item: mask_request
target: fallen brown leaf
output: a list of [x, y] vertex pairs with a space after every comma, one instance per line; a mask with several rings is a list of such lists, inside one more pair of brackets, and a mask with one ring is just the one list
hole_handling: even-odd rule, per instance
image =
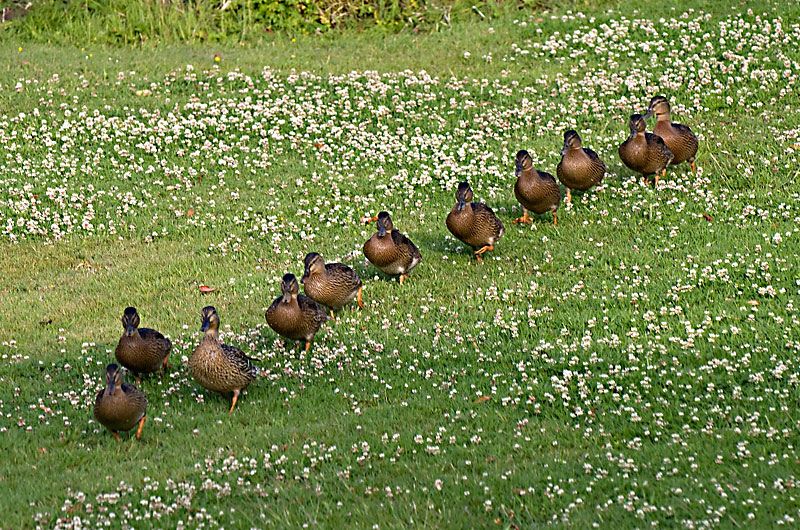
[[712, 215], [706, 214], [705, 213], [701, 215], [708, 221], [712, 221], [713, 219]]
[[210, 287], [203, 284], [199, 284], [199, 290], [203, 293], [209, 293], [214, 291], [217, 289], [214, 287]]
[[482, 396], [478, 398], [473, 402], [478, 403], [487, 401], [491, 399], [491, 396]]
[[187, 212], [187, 217], [194, 215], [195, 211], [193, 209], [189, 209]]

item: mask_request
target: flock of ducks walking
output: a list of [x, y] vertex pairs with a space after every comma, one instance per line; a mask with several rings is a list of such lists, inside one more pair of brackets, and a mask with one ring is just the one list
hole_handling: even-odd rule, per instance
[[[299, 294], [299, 282], [293, 274], [284, 275], [281, 282], [282, 295], [271, 304], [264, 315], [268, 325], [284, 338], [305, 342], [305, 351], [309, 350], [315, 334], [326, 321], [335, 316], [333, 310], [355, 301], [363, 309], [362, 295], [363, 285], [358, 272], [341, 263], [326, 263], [320, 254], [313, 252], [305, 256], [303, 282], [305, 295]], [[626, 166], [644, 176], [655, 174], [655, 185], [668, 166], [688, 161], [694, 171], [698, 140], [688, 126], [670, 122], [670, 104], [664, 96], [656, 96], [651, 100], [645, 115], [633, 114], [629, 119], [630, 135], [619, 147], [619, 156]], [[222, 394], [233, 394], [229, 413], [234, 410], [240, 393], [257, 377], [258, 371], [250, 357], [236, 347], [221, 343], [219, 339], [220, 318], [214, 306], [206, 306], [201, 313], [201, 330], [204, 335], [188, 362], [189, 373], [204, 388]], [[457, 238], [472, 248], [476, 259], [481, 262], [483, 253], [492, 251], [505, 232], [504, 224], [485, 203], [472, 202], [473, 192], [468, 182], [461, 182], [456, 190], [456, 202], [446, 219], [447, 228]], [[110, 363], [106, 370], [106, 387], [97, 394], [94, 410], [96, 418], [119, 440], [118, 432], [131, 430], [138, 425], [136, 439], [140, 438], [146, 417], [147, 398], [134, 385], [124, 382], [120, 366]], [[116, 361], [137, 376], [167, 369], [171, 342], [157, 331], [139, 327], [140, 318], [135, 308], [127, 307], [122, 318], [124, 332], [115, 351]], [[377, 231], [363, 246], [363, 253], [371, 263], [386, 274], [398, 276], [401, 285], [422, 258], [419, 250], [410, 239], [395, 229], [389, 214], [384, 211], [366, 222], [377, 222]], [[523, 149], [517, 153], [515, 163], [517, 180], [513, 192], [523, 208], [523, 215], [513, 223], [532, 223], [529, 211], [539, 215], [551, 214], [556, 225], [561, 196], [559, 184], [551, 174], [535, 169], [530, 154]], [[556, 169], [557, 178], [566, 188], [566, 200], [571, 201], [571, 190], [587, 190], [599, 185], [606, 171], [606, 165], [593, 150], [583, 147], [577, 131], [570, 130], [565, 133], [561, 160]], [[646, 132], [645, 120], [654, 114], [657, 119], [653, 134]]]

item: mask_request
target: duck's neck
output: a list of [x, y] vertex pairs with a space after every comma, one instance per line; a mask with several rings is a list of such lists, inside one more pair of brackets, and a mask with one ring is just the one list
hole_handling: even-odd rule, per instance
[[671, 122], [671, 117], [669, 112], [666, 113], [657, 115], [657, 122], [665, 122], [668, 124], [672, 123]]
[[211, 328], [206, 331], [204, 335], [203, 340], [212, 340], [216, 342], [219, 342], [219, 333], [218, 329], [213, 329]]

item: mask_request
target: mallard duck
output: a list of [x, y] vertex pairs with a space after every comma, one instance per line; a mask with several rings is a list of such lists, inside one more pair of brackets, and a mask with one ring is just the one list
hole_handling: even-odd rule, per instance
[[667, 166], [674, 156], [661, 137], [650, 133], [645, 132], [645, 123], [641, 114], [635, 114], [630, 117], [629, 125], [631, 133], [629, 137], [619, 148], [619, 156], [626, 166], [632, 170], [640, 173], [644, 176], [655, 173], [655, 185], [659, 183], [659, 174], [665, 174]]
[[328, 314], [322, 306], [307, 296], [299, 295], [299, 285], [296, 278], [293, 274], [287, 274], [283, 276], [281, 284], [282, 296], [276, 299], [267, 310], [265, 314], [266, 321], [272, 329], [280, 335], [293, 340], [304, 340], [306, 353], [310, 348], [312, 340], [322, 324], [328, 320]]
[[446, 219], [446, 225], [449, 231], [460, 240], [473, 248], [474, 255], [478, 261], [482, 261], [482, 253], [494, 250], [494, 245], [500, 240], [504, 233], [504, 226], [489, 206], [479, 202], [470, 202], [474, 195], [468, 182], [460, 182], [456, 192], [456, 202]]
[[167, 361], [171, 348], [171, 342], [159, 332], [148, 328], [139, 328], [140, 318], [136, 309], [132, 307], [126, 308], [122, 317], [122, 323], [125, 330], [116, 347], [115, 356], [118, 362], [136, 375], [140, 373], [153, 373], [162, 368], [167, 369]]
[[651, 99], [648, 109], [643, 117], [646, 121], [651, 115], [656, 115], [657, 121], [653, 133], [661, 137], [674, 156], [671, 162], [672, 166], [688, 160], [693, 172], [696, 172], [695, 159], [698, 148], [698, 139], [688, 126], [671, 122], [669, 101], [663, 96], [656, 96]]
[[377, 221], [377, 232], [363, 245], [363, 252], [370, 262], [385, 273], [391, 275], [399, 275], [399, 280], [401, 285], [411, 270], [421, 262], [422, 257], [417, 247], [404, 235], [394, 228], [390, 216], [387, 212], [383, 211], [376, 217], [371, 218], [367, 222]]
[[106, 387], [97, 394], [94, 409], [94, 414], [97, 420], [110, 431], [119, 442], [118, 431], [128, 431], [138, 424], [136, 438], [140, 439], [146, 418], [147, 399], [144, 394], [133, 385], [123, 382], [123, 376], [119, 366], [115, 364], [109, 364], [106, 369]]
[[567, 130], [564, 135], [564, 143], [561, 152], [562, 158], [557, 167], [557, 178], [566, 188], [566, 201], [571, 203], [571, 189], [585, 191], [600, 184], [606, 171], [606, 166], [596, 153], [591, 149], [583, 148], [580, 137], [575, 130]]
[[241, 391], [245, 389], [257, 376], [258, 372], [251, 359], [238, 348], [221, 343], [219, 339], [219, 331], [220, 319], [215, 308], [211, 306], [204, 307], [201, 314], [202, 320], [201, 331], [206, 332], [188, 362], [189, 371], [193, 378], [203, 387], [214, 392], [223, 394], [233, 392], [232, 404], [229, 413], [234, 409]]
[[359, 274], [349, 267], [341, 263], [326, 263], [320, 254], [313, 252], [307, 254], [304, 260], [305, 270], [300, 282], [304, 284], [304, 293], [317, 302], [329, 307], [331, 318], [333, 318], [333, 308], [341, 307], [356, 299], [360, 308], [364, 307], [361, 297], [363, 286]]
[[537, 214], [552, 212], [553, 222], [557, 226], [557, 217], [556, 212], [560, 204], [561, 198], [560, 186], [551, 174], [534, 169], [531, 155], [525, 150], [517, 152], [515, 164], [517, 180], [514, 188], [515, 196], [523, 207], [523, 216], [514, 220], [513, 223], [521, 223], [528, 224], [533, 221], [528, 215], [529, 210]]

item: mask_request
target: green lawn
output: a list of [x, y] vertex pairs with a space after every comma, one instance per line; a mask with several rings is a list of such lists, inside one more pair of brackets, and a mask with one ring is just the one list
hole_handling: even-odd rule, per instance
[[[799, 522], [800, 236], [800, 107], [798, 103], [800, 4], [719, 2], [647, 7], [627, 2], [563, 11], [519, 12], [426, 34], [348, 33], [290, 39], [277, 36], [248, 46], [69, 49], [1, 40], [0, 86], [0, 447], [1, 527], [298, 527], [304, 524], [355, 528], [455, 527], [793, 527]], [[150, 404], [141, 441], [127, 433], [120, 444], [92, 418], [92, 405], [122, 330], [120, 319], [126, 305], [137, 306], [144, 326], [158, 329], [173, 340], [170, 372], [141, 382]], [[365, 310], [348, 306], [320, 331], [309, 354], [279, 339], [263, 318], [285, 272], [302, 275], [302, 259], [310, 250], [353, 266], [364, 279]], [[603, 185], [560, 205], [557, 228], [546, 215], [527, 228], [510, 222], [522, 213], [514, 197], [514, 156], [520, 148], [530, 150], [536, 167], [554, 174], [565, 129], [575, 128], [609, 166]], [[696, 176], [684, 165], [670, 169], [657, 189], [621, 165], [616, 148], [628, 136], [627, 120], [658, 93], [669, 97], [674, 120], [691, 126], [701, 140]], [[190, 377], [185, 363], [200, 339], [200, 310], [208, 304], [218, 308], [224, 339], [260, 359], [262, 374], [228, 415], [229, 400], [202, 390]], [[444, 227], [458, 182], [465, 179], [506, 224], [506, 234], [481, 265]], [[360, 221], [383, 210], [419, 246], [424, 260], [402, 287], [367, 263], [360, 249], [376, 228]], [[199, 284], [218, 288], [202, 295]]]

